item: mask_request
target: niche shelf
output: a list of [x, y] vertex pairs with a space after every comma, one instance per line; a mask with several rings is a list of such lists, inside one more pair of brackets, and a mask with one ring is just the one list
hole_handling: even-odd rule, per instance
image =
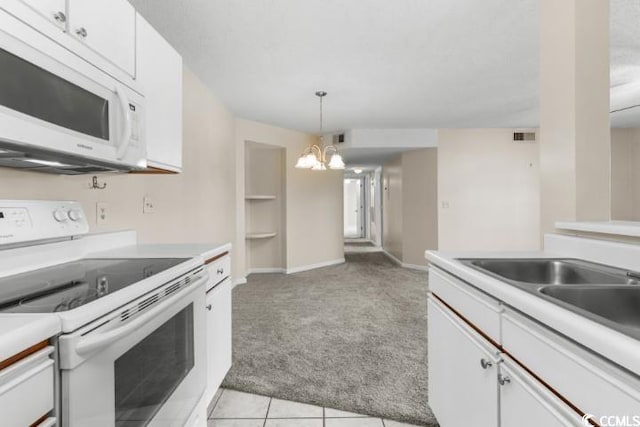
[[246, 235], [246, 239], [250, 240], [261, 239], [265, 239], [274, 237], [278, 234], [275, 232], [258, 232], [254, 233], [249, 233]]

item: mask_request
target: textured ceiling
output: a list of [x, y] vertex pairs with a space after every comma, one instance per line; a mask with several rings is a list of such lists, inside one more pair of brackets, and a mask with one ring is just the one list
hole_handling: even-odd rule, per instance
[[[539, 13], [537, 0], [251, 0], [131, 0], [132, 4], [181, 52], [186, 63], [234, 113], [242, 117], [290, 128], [313, 132], [318, 130], [318, 104], [314, 92], [320, 89], [328, 91], [325, 101], [325, 131], [360, 128], [522, 127], [536, 126], [538, 121]], [[639, 4], [638, 0], [612, 0], [613, 38], [613, 84], [624, 84], [639, 77]]]

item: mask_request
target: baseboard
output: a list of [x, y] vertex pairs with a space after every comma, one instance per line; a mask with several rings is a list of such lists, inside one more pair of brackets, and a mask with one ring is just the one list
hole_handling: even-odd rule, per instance
[[248, 270], [247, 275], [253, 274], [274, 273], [285, 273], [287, 269], [283, 268], [270, 268], [266, 267], [268, 268], [252, 268]]
[[235, 280], [233, 284], [233, 288], [234, 287], [241, 284], [245, 284], [247, 283], [247, 279], [246, 277], [242, 277], [240, 278]]
[[396, 257], [383, 248], [382, 252], [390, 258], [393, 262], [402, 267], [405, 268], [424, 271], [428, 271], [428, 266], [424, 266], [420, 265], [405, 263], [400, 260]]
[[334, 265], [341, 264], [345, 262], [345, 258], [343, 257], [338, 259], [302, 266], [295, 267], [286, 270], [286, 274], [289, 274], [301, 272], [315, 269]]

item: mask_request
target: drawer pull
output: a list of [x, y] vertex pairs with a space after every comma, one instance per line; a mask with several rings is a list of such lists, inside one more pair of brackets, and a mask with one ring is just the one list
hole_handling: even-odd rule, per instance
[[82, 38], [86, 38], [88, 34], [87, 30], [83, 27], [80, 28], [76, 30], [76, 32], [77, 35]]
[[60, 11], [53, 15], [55, 20], [61, 23], [65, 23], [66, 21], [66, 16], [64, 12]]
[[217, 268], [217, 274], [221, 275], [222, 274], [224, 273], [224, 269], [223, 268], [219, 268], [218, 270]]
[[213, 310], [212, 309], [212, 305], [211, 304], [207, 304], [209, 305], [206, 305], [206, 309], [209, 311]]

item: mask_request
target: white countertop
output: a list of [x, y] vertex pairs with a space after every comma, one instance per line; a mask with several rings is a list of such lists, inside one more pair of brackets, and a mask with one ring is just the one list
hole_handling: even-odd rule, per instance
[[568, 337], [608, 359], [628, 369], [636, 374], [640, 375], [640, 341], [596, 322], [527, 292], [515, 286], [482, 273], [459, 262], [457, 258], [541, 258], [558, 257], [558, 255], [550, 252], [471, 252], [449, 253], [434, 251], [426, 251], [426, 258], [434, 265], [448, 272], [552, 329]]
[[223, 253], [231, 251], [231, 243], [209, 243], [207, 244], [146, 244], [130, 245], [99, 252], [93, 252], [87, 255], [88, 257], [129, 258], [161, 258], [165, 257], [182, 258], [191, 258], [199, 256], [205, 261]]
[[577, 231], [604, 234], [625, 236], [632, 237], [640, 237], [640, 222], [628, 221], [620, 221], [612, 220], [610, 221], [574, 221], [576, 222], [570, 221], [556, 222], [554, 226], [558, 229], [570, 231]]
[[55, 336], [60, 333], [61, 329], [60, 320], [56, 315], [50, 314], [0, 314], [0, 361], [3, 361], [40, 342]]

